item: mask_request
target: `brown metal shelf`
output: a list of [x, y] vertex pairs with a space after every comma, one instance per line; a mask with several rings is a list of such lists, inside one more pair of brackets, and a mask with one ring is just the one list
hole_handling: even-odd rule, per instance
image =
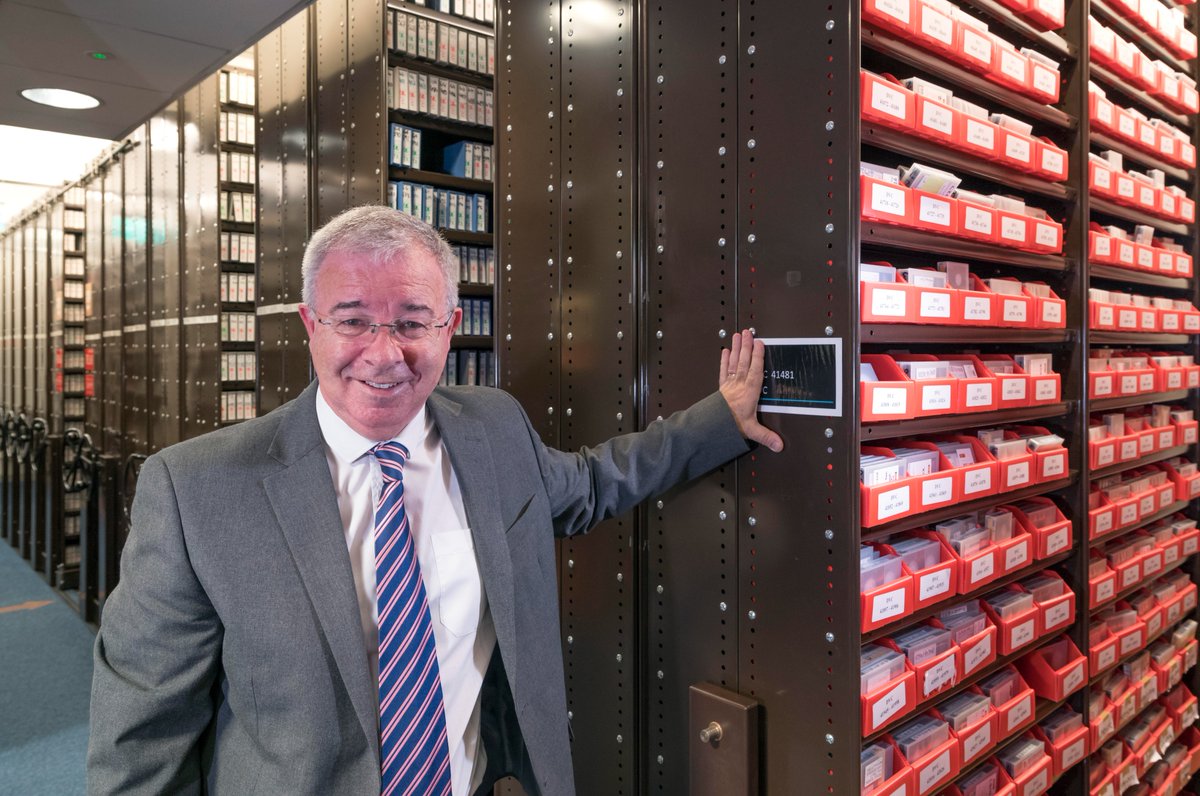
[[861, 130], [862, 143], [917, 158], [924, 162], [932, 162], [949, 167], [956, 174], [967, 174], [991, 181], [1008, 189], [1014, 189], [1062, 201], [1073, 201], [1077, 195], [1075, 189], [1059, 182], [1051, 182], [998, 165], [993, 161], [986, 160], [881, 126], [864, 124]]
[[1126, 462], [1119, 463], [1095, 470], [1088, 471], [1088, 479], [1094, 480], [1117, 474], [1146, 465], [1162, 461], [1185, 454], [1193, 445], [1177, 446]]
[[494, 81], [493, 76], [449, 64], [435, 61], [395, 50], [389, 50], [387, 57], [389, 66], [403, 67], [441, 77], [471, 84], [479, 87], [492, 89]]
[[1149, 50], [1150, 54], [1166, 63], [1178, 72], [1191, 74], [1191, 68], [1160, 41], [1109, 6], [1106, 0], [1090, 0], [1090, 8], [1106, 25], [1143, 50]]
[[388, 169], [390, 180], [405, 180], [459, 191], [492, 194], [493, 190], [493, 183], [481, 180], [460, 177], [439, 172], [435, 172], [414, 168], [391, 165]]
[[925, 71], [941, 80], [945, 80], [1016, 112], [1024, 117], [1035, 119], [1065, 130], [1074, 130], [1077, 126], [1077, 120], [1073, 115], [992, 82], [953, 64], [942, 56], [925, 51], [891, 33], [872, 27], [865, 23], [861, 27], [861, 43], [864, 47], [892, 57]]
[[883, 344], [966, 343], [977, 344], [995, 343], [1030, 344], [1067, 344], [1075, 339], [1075, 331], [1064, 329], [1020, 329], [996, 327], [967, 327], [957, 326], [898, 324], [862, 324], [860, 335], [860, 345]]
[[1074, 268], [1075, 260], [1064, 256], [1024, 252], [1006, 247], [951, 237], [937, 233], [902, 227], [863, 221], [860, 225], [861, 245], [869, 247], [887, 247], [927, 253], [933, 252], [996, 264], [1031, 268], [1060, 272]]
[[1192, 127], [1190, 121], [1187, 117], [1172, 110], [1161, 101], [1139, 90], [1132, 89], [1126, 78], [1119, 76], [1106, 66], [1093, 62], [1089, 66], [1091, 77], [1100, 79], [1106, 87], [1112, 90], [1143, 108], [1186, 131], [1190, 131]]
[[1088, 541], [1089, 547], [1096, 547], [1130, 532], [1138, 530], [1159, 520], [1170, 516], [1185, 509], [1190, 505], [1190, 501], [1185, 500], [1176, 502], [1140, 520], [1136, 523], [1121, 529], [1106, 533]]
[[1166, 175], [1182, 181], [1190, 181], [1190, 175], [1187, 170], [1180, 166], [1174, 165], [1127, 142], [1104, 133], [1093, 131], [1090, 135], [1091, 143], [1102, 147], [1120, 152], [1125, 158], [1163, 171]]
[[1044, 405], [977, 413], [946, 415], [907, 420], [864, 423], [860, 430], [860, 439], [863, 443], [900, 438], [921, 434], [945, 433], [967, 428], [976, 428], [998, 424], [1050, 419], [1065, 416], [1071, 411], [1072, 404], [1064, 402]]
[[1091, 210], [1137, 223], [1150, 225], [1161, 231], [1169, 232], [1176, 235], [1191, 237], [1191, 227], [1178, 222], [1170, 221], [1135, 208], [1124, 206], [1108, 200], [1096, 197], [1092, 197], [1089, 202]]
[[1188, 390], [1169, 391], [1101, 399], [1095, 399], [1088, 401], [1089, 412], [1109, 411], [1128, 407], [1139, 406], [1154, 403], [1163, 403], [1186, 400], [1189, 394]]
[[1192, 286], [1191, 279], [1168, 277], [1153, 273], [1107, 265], [1090, 265], [1089, 270], [1089, 276], [1097, 278], [1134, 284], [1146, 285], [1176, 290], [1190, 290]]
[[493, 143], [493, 129], [489, 127], [471, 124], [415, 112], [395, 109], [389, 109], [388, 114], [389, 121], [420, 128], [424, 130], [436, 131], [452, 136], [478, 142]]
[[1031, 43], [1050, 50], [1053, 55], [1068, 61], [1076, 61], [1078, 56], [1077, 47], [1056, 33], [1038, 29], [1006, 7], [992, 0], [966, 0], [964, 5], [974, 8], [987, 15], [990, 19], [1003, 25], [1011, 31], [1018, 34]]
[[1196, 554], [1192, 553], [1181, 557], [1171, 564], [1167, 565], [1147, 579], [1139, 582], [1120, 591], [1112, 598], [1094, 606], [1089, 606], [1089, 615], [1093, 615], [1112, 606], [1117, 602], [1127, 597], [1140, 589], [1145, 587], [1162, 576], [1178, 568]]
[[1122, 332], [1106, 331], [1089, 331], [1088, 340], [1090, 344], [1145, 345], [1184, 345], [1190, 343], [1194, 336], [1183, 334]]

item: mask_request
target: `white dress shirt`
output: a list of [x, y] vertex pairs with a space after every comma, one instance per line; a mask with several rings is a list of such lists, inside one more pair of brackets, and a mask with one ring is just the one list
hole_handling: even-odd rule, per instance
[[[454, 796], [470, 796], [478, 787], [487, 764], [480, 733], [481, 685], [496, 644], [495, 629], [486, 600], [457, 477], [432, 419], [424, 409], [394, 438], [411, 453], [403, 474], [405, 507], [429, 603], [443, 692]], [[362, 632], [373, 679], [378, 677], [378, 617], [375, 580], [374, 513], [383, 482], [377, 459], [368, 452], [380, 441], [363, 438], [333, 412], [318, 389], [316, 408], [349, 551], [360, 615]]]

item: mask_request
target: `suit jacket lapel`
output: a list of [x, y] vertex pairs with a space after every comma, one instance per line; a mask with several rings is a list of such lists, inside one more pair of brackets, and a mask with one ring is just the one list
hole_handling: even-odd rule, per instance
[[[457, 476], [463, 497], [464, 506], [476, 549], [476, 556], [500, 648], [505, 660], [516, 661], [516, 638], [512, 565], [502, 517], [499, 510], [498, 483], [493, 461], [493, 455], [481, 422], [461, 415], [462, 406], [439, 391], [434, 392], [427, 403]], [[507, 671], [512, 691], [516, 692], [516, 666], [508, 666]]]
[[379, 756], [377, 684], [372, 681], [362, 638], [361, 622], [347, 546], [315, 408], [316, 382], [312, 383], [294, 403], [285, 419], [281, 421], [270, 452], [286, 468], [264, 479], [264, 487], [296, 565], [371, 749]]

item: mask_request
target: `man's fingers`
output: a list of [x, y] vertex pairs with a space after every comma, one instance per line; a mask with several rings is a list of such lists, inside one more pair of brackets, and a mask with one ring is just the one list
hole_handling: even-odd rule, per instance
[[783, 440], [777, 433], [766, 427], [756, 422], [755, 427], [748, 429], [749, 433], [747, 437], [777, 453], [782, 451], [783, 447]]
[[718, 383], [720, 385], [725, 383], [729, 377], [730, 365], [730, 350], [722, 347], [720, 361], [720, 369]]

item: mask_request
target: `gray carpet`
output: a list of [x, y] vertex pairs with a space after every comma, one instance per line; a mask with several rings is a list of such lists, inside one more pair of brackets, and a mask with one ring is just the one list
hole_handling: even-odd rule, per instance
[[88, 731], [88, 706], [92, 669], [93, 632], [6, 542], [0, 541], [0, 734], [0, 793], [24, 796], [70, 796], [84, 793], [84, 769]]

